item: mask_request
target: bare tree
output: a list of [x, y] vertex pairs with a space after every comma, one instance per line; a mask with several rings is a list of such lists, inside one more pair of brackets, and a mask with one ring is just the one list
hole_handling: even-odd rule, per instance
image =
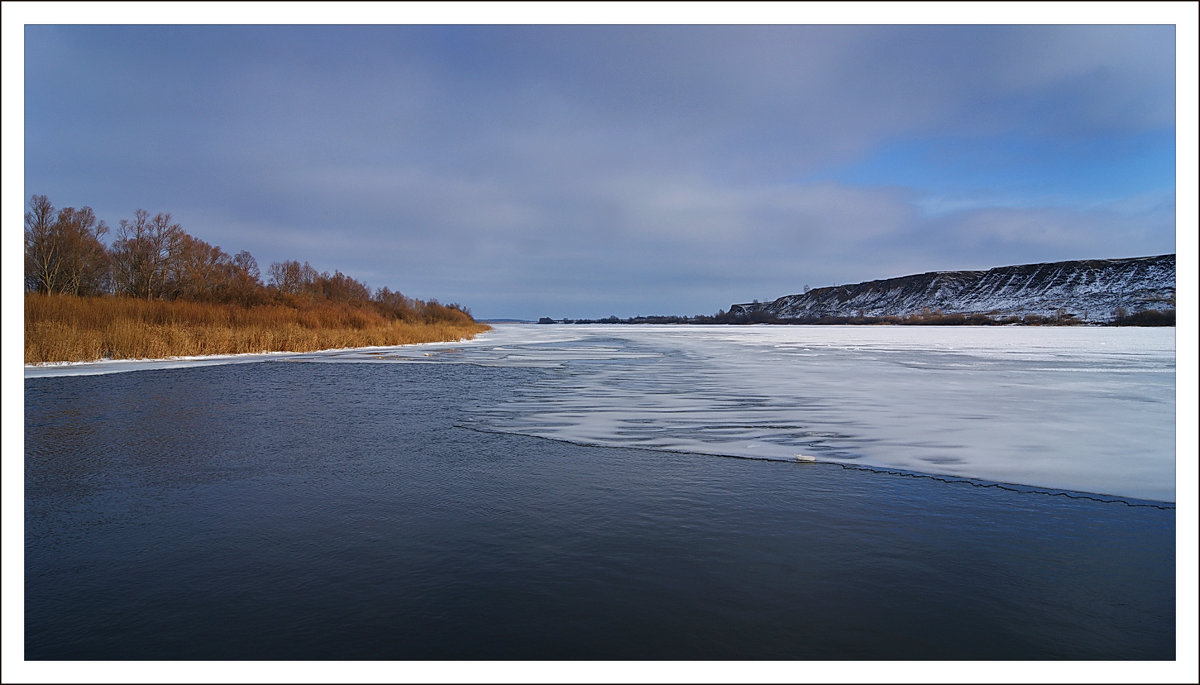
[[92, 208], [85, 206], [78, 210], [68, 207], [59, 212], [56, 227], [63, 245], [62, 266], [63, 285], [60, 292], [77, 295], [98, 295], [108, 290], [110, 279], [109, 255], [100, 239], [110, 230], [103, 221], [98, 221]]
[[416, 316], [416, 304], [414, 300], [405, 296], [401, 292], [393, 291], [387, 287], [381, 287], [376, 290], [373, 300], [376, 304], [377, 309], [385, 315], [404, 320], [414, 320]]
[[271, 285], [281, 293], [290, 294], [298, 294], [306, 292], [311, 292], [314, 288], [319, 275], [313, 267], [306, 261], [301, 265], [297, 260], [272, 263], [268, 271]]
[[99, 294], [107, 289], [109, 272], [108, 255], [100, 238], [109, 230], [105, 223], [97, 220], [93, 210], [86, 206], [79, 209], [68, 207], [56, 212], [45, 195], [33, 195], [30, 202], [30, 210], [25, 216], [25, 289], [35, 292], [86, 295]]
[[260, 274], [257, 262], [253, 256], [247, 250], [242, 250], [235, 255], [233, 259], [233, 263], [236, 268], [250, 279], [256, 282], [260, 280]]
[[54, 207], [45, 195], [32, 195], [29, 205], [30, 209], [25, 215], [25, 232], [24, 236], [25, 258], [25, 286], [28, 291], [47, 293], [54, 291], [58, 278], [58, 244], [54, 237]]
[[210, 301], [222, 299], [227, 288], [232, 262], [228, 254], [204, 241], [184, 233], [177, 244], [175, 252], [170, 258], [165, 295], [170, 298], [178, 298]]
[[149, 252], [149, 215], [147, 211], [139, 208], [135, 213], [133, 221], [124, 219], [120, 220], [117, 232], [117, 238], [112, 247], [114, 286], [119, 293], [136, 297], [149, 295], [148, 283], [152, 280], [150, 273], [152, 262]]
[[229, 300], [248, 306], [260, 301], [263, 296], [259, 270], [256, 259], [247, 251], [242, 250], [233, 257], [231, 268]]
[[366, 285], [336, 270], [332, 276], [327, 272], [323, 273], [317, 278], [316, 283], [318, 290], [325, 299], [343, 302], [367, 302], [370, 298], [370, 290]]
[[118, 291], [131, 296], [148, 299], [165, 296], [167, 289], [167, 283], [172, 267], [172, 259], [177, 256], [186, 235], [178, 224], [172, 223], [170, 213], [160, 213], [151, 218], [145, 209], [137, 209], [133, 221], [121, 220], [112, 250], [115, 286]]

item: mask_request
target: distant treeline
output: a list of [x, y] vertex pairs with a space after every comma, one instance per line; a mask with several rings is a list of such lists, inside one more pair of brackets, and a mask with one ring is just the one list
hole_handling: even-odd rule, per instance
[[[664, 324], [737, 325], [760, 324], [793, 325], [981, 325], [1021, 325], [1042, 326], [1084, 325], [1088, 323], [1065, 311], [1061, 311], [1051, 316], [1028, 314], [1022, 317], [1012, 316], [995, 317], [980, 313], [947, 313], [929, 309], [905, 316], [884, 316], [781, 318], [762, 310], [745, 313], [737, 313], [721, 311], [714, 315], [682, 316], [678, 315], [642, 316], [622, 319], [615, 316], [599, 319], [568, 319], [556, 320], [543, 316], [537, 323], [544, 324], [562, 323], [569, 324]], [[1130, 314], [1119, 311], [1113, 321], [1103, 325], [1122, 326], [1175, 326], [1175, 310], [1149, 310]]]
[[[152, 301], [182, 301], [250, 306], [273, 305], [306, 308], [330, 302], [370, 310], [386, 318], [411, 323], [473, 323], [467, 307], [409, 298], [384, 286], [372, 292], [368, 286], [338, 271], [318, 272], [307, 262], [289, 261], [272, 263], [267, 270], [265, 284], [254, 256], [244, 250], [232, 255], [185, 232], [169, 213], [152, 214], [138, 208], [131, 219], [120, 219], [115, 232], [88, 207], [56, 209], [45, 195], [32, 195], [25, 218], [24, 281], [26, 293], [87, 297], [112, 296]], [[106, 246], [104, 238], [112, 232], [112, 242]]]

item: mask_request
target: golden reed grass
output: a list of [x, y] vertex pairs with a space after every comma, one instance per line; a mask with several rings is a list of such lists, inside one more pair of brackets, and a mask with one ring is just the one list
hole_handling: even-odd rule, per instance
[[465, 340], [491, 327], [471, 321], [412, 323], [386, 318], [373, 310], [327, 302], [305, 308], [276, 305], [243, 306], [184, 301], [147, 301], [118, 297], [79, 297], [58, 295], [26, 294], [24, 316], [25, 364], [108, 359], [147, 359], [186, 356], [284, 351], [300, 352], [339, 348], [378, 346]]

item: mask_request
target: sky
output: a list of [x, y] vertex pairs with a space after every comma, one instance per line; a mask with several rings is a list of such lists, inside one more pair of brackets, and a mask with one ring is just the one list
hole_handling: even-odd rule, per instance
[[457, 24], [453, 21], [389, 25], [59, 24], [52, 13], [23, 29], [23, 200], [41, 193], [59, 207], [88, 205], [113, 228], [140, 209], [170, 213], [185, 231], [230, 253], [248, 250], [261, 266], [293, 259], [423, 299], [463, 304], [478, 318], [589, 318], [662, 314], [713, 314], [735, 303], [773, 299], [805, 289], [925, 272], [1063, 260], [1157, 255], [1176, 251], [1176, 26], [1169, 24], [805, 24]]
[[[31, 194], [47, 195], [57, 207], [89, 205], [112, 227], [139, 209], [171, 213], [187, 232], [232, 253], [248, 249], [261, 265], [295, 259], [416, 297], [465, 304], [478, 318], [588, 317], [713, 313], [734, 303], [771, 299], [817, 287], [938, 270], [971, 269], [1044, 261], [1179, 253], [1182, 416], [1195, 403], [1196, 18], [1195, 3], [454, 3], [5, 3], [3, 10], [3, 230], [5, 455], [16, 450], [21, 274], [17, 225]], [[20, 598], [19, 573], [8, 573], [9, 543], [19, 539], [18, 497], [5, 497], [5, 595]], [[1078, 678], [1080, 665], [1039, 666], [1027, 681]], [[705, 664], [696, 677], [738, 678], [745, 668]], [[11, 636], [20, 634], [20, 610], [4, 613], [6, 670]], [[237, 671], [269, 679], [279, 666]]]

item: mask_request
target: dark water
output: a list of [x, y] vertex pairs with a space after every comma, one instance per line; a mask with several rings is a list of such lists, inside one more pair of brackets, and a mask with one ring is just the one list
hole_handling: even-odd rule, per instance
[[544, 439], [470, 431], [470, 409], [502, 401], [543, 370], [446, 364], [268, 363], [25, 380], [25, 658], [33, 659], [1173, 659], [1175, 655], [1175, 511], [851, 470], [832, 465], [750, 461], [688, 454], [577, 446]]

